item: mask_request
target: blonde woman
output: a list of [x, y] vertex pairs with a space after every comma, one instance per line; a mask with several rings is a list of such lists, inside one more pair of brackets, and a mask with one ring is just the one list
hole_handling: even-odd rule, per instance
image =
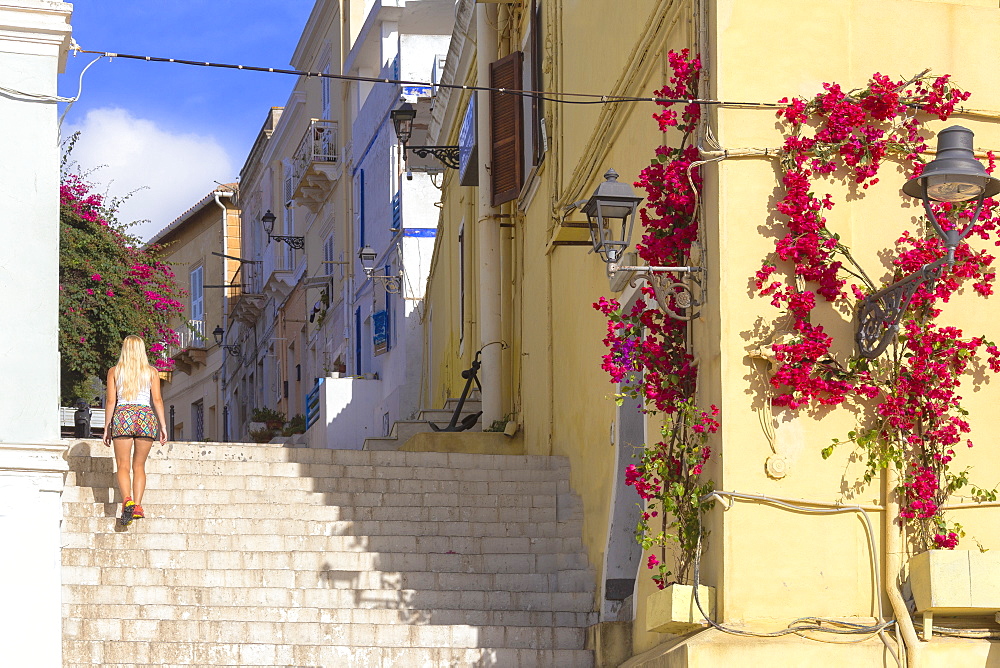
[[158, 438], [163, 445], [167, 439], [159, 374], [149, 363], [143, 339], [131, 334], [124, 339], [118, 363], [109, 370], [107, 377], [106, 415], [113, 415], [110, 423], [106, 423], [103, 440], [106, 445], [114, 444], [118, 484], [123, 500], [120, 522], [126, 526], [135, 518], [144, 518], [141, 503], [146, 484], [145, 464], [154, 440]]

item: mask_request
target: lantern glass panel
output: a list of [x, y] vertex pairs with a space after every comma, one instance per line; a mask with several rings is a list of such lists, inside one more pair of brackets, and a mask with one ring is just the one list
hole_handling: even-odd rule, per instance
[[927, 177], [927, 196], [933, 200], [947, 202], [962, 202], [976, 198], [985, 191], [985, 179], [969, 175], [958, 175], [940, 174]]

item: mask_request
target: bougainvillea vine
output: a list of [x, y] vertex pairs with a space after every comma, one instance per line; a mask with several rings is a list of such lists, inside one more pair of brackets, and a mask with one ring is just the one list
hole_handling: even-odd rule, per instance
[[[897, 341], [887, 357], [873, 360], [854, 357], [841, 364], [831, 353], [833, 340], [811, 316], [824, 303], [853, 307], [884, 286], [874, 282], [827, 224], [826, 213], [834, 207], [832, 196], [815, 192], [816, 181], [846, 175], [862, 191], [878, 183], [878, 171], [887, 159], [900, 160], [911, 177], [921, 174], [927, 145], [922, 122], [930, 117], [946, 120], [969, 94], [955, 86], [948, 76], [921, 75], [901, 81], [876, 73], [865, 88], [846, 92], [837, 84], [823, 84], [824, 91], [811, 99], [781, 99], [785, 106], [776, 114], [788, 129], [782, 159], [784, 193], [777, 206], [787, 230], [776, 242], [774, 259], [765, 262], [754, 279], [759, 293], [788, 314], [792, 332], [772, 346], [778, 367], [770, 381], [777, 391], [772, 404], [794, 410], [853, 401], [865, 412], [867, 426], [851, 432], [845, 440], [861, 446], [867, 453], [866, 483], [882, 468], [895, 464], [902, 469], [900, 521], [911, 524], [917, 546], [955, 548], [962, 529], [947, 524], [940, 509], [948, 495], [968, 484], [966, 472], [954, 473], [949, 466], [960, 443], [972, 447], [959, 391], [963, 376], [974, 363], [1000, 371], [997, 348], [981, 336], [967, 337], [960, 329], [937, 323], [941, 305], [968, 284], [982, 297], [992, 294], [994, 256], [963, 243], [956, 250], [955, 263], [937, 282], [923, 284], [915, 294], [904, 317]], [[903, 232], [896, 242], [889, 284], [946, 255], [946, 249], [927, 223], [923, 230]], [[969, 223], [974, 209], [963, 204], [940, 203], [933, 206], [943, 230]], [[988, 199], [977, 221], [971, 221], [973, 234], [1000, 246], [994, 200]], [[793, 281], [773, 280], [780, 264]], [[973, 497], [995, 497], [995, 492], [972, 488]], [[825, 458], [833, 452], [832, 445], [822, 451]], [[988, 171], [995, 167], [990, 153]]]
[[[619, 384], [619, 401], [640, 399], [646, 411], [664, 415], [660, 441], [645, 446], [637, 462], [626, 469], [626, 483], [635, 488], [643, 502], [636, 538], [650, 554], [646, 566], [655, 572], [653, 580], [661, 590], [673, 581], [686, 582], [703, 528], [699, 517], [706, 507], [700, 500], [714, 488], [703, 469], [712, 454], [707, 439], [719, 429], [718, 410], [714, 405], [703, 411], [695, 402], [697, 371], [687, 344], [687, 323], [664, 316], [657, 308], [651, 287], [643, 287], [639, 298], [627, 309], [616, 299], [602, 298], [593, 306], [609, 319], [605, 344], [609, 348], [602, 365], [613, 383]], [[646, 201], [640, 212], [644, 233], [636, 251], [649, 265], [685, 265], [698, 236], [697, 196], [691, 185], [701, 186], [701, 173], [693, 164], [700, 157], [692, 138], [702, 113], [699, 104], [690, 103], [678, 111], [667, 104], [654, 116], [661, 131], [680, 134], [679, 146], [658, 146], [650, 165], [642, 170], [635, 185], [646, 191]], [[685, 51], [668, 53], [673, 74], [668, 84], [656, 93], [661, 98], [696, 99], [701, 60]], [[675, 558], [667, 562], [672, 545], [677, 547]]]
[[60, 192], [60, 298], [59, 345], [61, 358], [62, 398], [64, 405], [80, 397], [90, 400], [88, 382], [94, 376], [102, 379], [107, 370], [116, 363], [122, 340], [129, 333], [145, 337], [151, 361], [159, 370], [170, 370], [174, 364], [168, 355], [168, 347], [179, 343], [179, 335], [171, 326], [171, 319], [184, 314], [183, 294], [177, 287], [172, 269], [160, 259], [160, 248], [144, 246], [115, 221], [113, 208], [77, 174], [63, 174]]

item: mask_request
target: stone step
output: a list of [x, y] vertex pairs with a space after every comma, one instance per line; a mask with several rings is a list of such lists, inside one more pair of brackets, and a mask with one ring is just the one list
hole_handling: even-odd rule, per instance
[[384, 437], [382, 438], [366, 438], [363, 445], [363, 451], [397, 451], [406, 442], [393, 437]]
[[[577, 506], [569, 500], [571, 495], [536, 495], [432, 493], [421, 494], [366, 492], [326, 492], [295, 489], [164, 489], [148, 487], [143, 498], [143, 505], [155, 516], [154, 505], [196, 505], [205, 507], [187, 511], [186, 516], [212, 516], [215, 507], [224, 505], [271, 504], [283, 509], [287, 517], [305, 517], [313, 508], [306, 509], [302, 506], [333, 507], [339, 506], [372, 507], [382, 506], [403, 507], [424, 503], [434, 505], [485, 508], [557, 508], [559, 521], [573, 519]], [[114, 504], [120, 501], [117, 489], [106, 487], [74, 487], [67, 488], [63, 495], [63, 503]]]
[[[443, 428], [449, 424], [454, 414], [454, 407], [447, 409], [422, 409], [419, 413], [419, 420], [425, 422], [433, 422], [439, 427]], [[458, 422], [467, 415], [480, 412], [481, 408], [474, 410], [468, 410], [464, 407]], [[473, 431], [481, 431], [482, 420], [480, 416], [472, 430]]]
[[[481, 410], [481, 393], [477, 390], [472, 390], [466, 398], [464, 407], [475, 406], [474, 411], [478, 411]], [[443, 408], [446, 410], [453, 410], [458, 404], [460, 400], [460, 397], [453, 397], [447, 399]]]
[[[426, 420], [416, 420], [414, 421], [396, 421], [389, 433], [388, 438], [393, 439], [397, 439], [404, 442], [419, 433], [425, 433], [434, 432]], [[478, 408], [473, 412], [478, 412]], [[468, 413], [463, 413], [463, 416]]]
[[[536, 668], [588, 668], [594, 665], [593, 653], [588, 650], [573, 649], [545, 650], [478, 646], [474, 648], [434, 647], [395, 647], [381, 643], [374, 647], [375, 637], [369, 636], [356, 646], [329, 645], [324, 638], [313, 645], [295, 644], [181, 642], [103, 641], [64, 641], [64, 667], [71, 668], [98, 665], [106, 667], [129, 666], [197, 665], [210, 666], [306, 666], [376, 668], [402, 668], [452, 666], [486, 666]], [[372, 630], [362, 625], [354, 630], [360, 642], [364, 630]], [[390, 631], [381, 631], [379, 638], [388, 640]]]
[[[148, 464], [150, 473], [209, 476], [222, 475], [237, 476], [327, 478], [410, 480], [420, 479], [441, 480], [533, 482], [556, 481], [565, 477], [566, 471], [561, 469], [543, 468], [536, 469], [491, 467], [469, 467], [461, 470], [462, 478], [456, 477], [456, 470], [446, 466], [402, 465], [358, 465], [276, 462], [182, 459], [151, 460]], [[70, 457], [69, 462], [70, 471], [79, 473], [112, 474], [115, 469], [111, 457]], [[432, 455], [446, 455], [449, 453], [416, 453]]]
[[[556, 507], [500, 506], [491, 499], [476, 499], [476, 505], [394, 505], [354, 506], [346, 505], [318, 506], [310, 508], [304, 520], [314, 522], [376, 520], [490, 522], [554, 522], [557, 518]], [[252, 520], [271, 520], [283, 522], [290, 516], [304, 516], [293, 504], [249, 504], [231, 503], [212, 508], [212, 518], [240, 518]], [[148, 501], [143, 505], [149, 519], [155, 519], [157, 528], [164, 533], [181, 529], [178, 523], [192, 519], [204, 519], [188, 504], [153, 504]], [[121, 507], [119, 503], [67, 502], [62, 505], [65, 518], [79, 517], [102, 518], [118, 516]], [[160, 496], [156, 491], [150, 491], [148, 499]]]
[[[173, 459], [190, 459], [210, 461], [289, 462], [304, 464], [327, 464], [352, 466], [404, 467], [411, 470], [416, 467], [441, 468], [456, 476], [472, 469], [499, 469], [556, 470], [568, 475], [568, 460], [562, 457], [523, 455], [499, 455], [456, 453], [347, 450], [312, 448], [293, 448], [262, 444], [233, 444], [170, 442], [165, 446], [155, 443], [149, 457], [154, 460]], [[72, 469], [76, 460], [91, 459], [110, 459], [114, 456], [110, 447], [105, 446], [98, 440], [65, 440], [69, 443], [68, 459]]]
[[594, 583], [590, 571], [566, 571], [555, 573], [510, 573], [418, 571], [396, 572], [382, 570], [370, 571], [353, 571], [333, 569], [313, 570], [230, 569], [168, 568], [144, 568], [133, 566], [110, 568], [99, 567], [65, 566], [63, 570], [63, 585], [104, 585], [190, 587], [267, 588], [376, 590], [453, 591], [559, 592], [564, 593], [583, 592]]
[[583, 646], [585, 629], [560, 627], [514, 626], [475, 626], [464, 623], [453, 625], [410, 624], [397, 622], [388, 624], [343, 624], [316, 622], [288, 622], [122, 619], [83, 620], [69, 618], [63, 622], [63, 636], [71, 640], [84, 639], [154, 641], [160, 638], [211, 638], [219, 644], [269, 641], [275, 644], [292, 644], [362, 645], [374, 641], [381, 647], [430, 647], [475, 648], [483, 645], [522, 649], [575, 649]]
[[[378, 489], [378, 484], [367, 485], [368, 480], [378, 480], [377, 476], [367, 477], [357, 475], [349, 477], [288, 477], [260, 476], [176, 474], [156, 471], [155, 466], [147, 470], [147, 488], [151, 490], [203, 490], [216, 489], [237, 491], [275, 489], [274, 480], [280, 480], [282, 490], [299, 490], [313, 492], [360, 492]], [[549, 496], [570, 491], [568, 480], [545, 481], [468, 480], [449, 487], [456, 490], [449, 495], [474, 495]], [[114, 488], [117, 484], [115, 475], [109, 472], [103, 473], [69, 471], [67, 475], [66, 485], [96, 488]]]
[[365, 570], [457, 572], [522, 573], [550, 573], [586, 570], [589, 562], [584, 554], [577, 552], [555, 553], [507, 553], [467, 554], [423, 552], [303, 551], [292, 553], [272, 551], [252, 551], [234, 550], [220, 551], [155, 549], [141, 554], [125, 547], [108, 549], [62, 548], [62, 563], [65, 567], [140, 568], [178, 568], [316, 571], [361, 571]]
[[[267, 476], [323, 478], [354, 478], [415, 481], [425, 479], [429, 482], [440, 479], [447, 474], [449, 480], [457, 479], [452, 469], [444, 466], [366, 464], [362, 465], [345, 464], [187, 459], [166, 458], [152, 461], [149, 465], [151, 473], [208, 476], [212, 475]], [[508, 468], [493, 466], [463, 468], [461, 481], [523, 481], [534, 482], [555, 481], [563, 479], [567, 472], [560, 468]], [[110, 456], [100, 457], [69, 457], [70, 472], [113, 474], [113, 461]], [[439, 455], [448, 453], [413, 453], [418, 454]]]
[[[331, 521], [230, 518], [189, 518], [170, 522], [168, 529], [156, 524], [157, 520], [149, 518], [135, 522], [135, 535], [162, 536], [172, 537], [227, 534], [243, 536], [249, 543], [261, 536], [297, 537], [328, 536], [369, 536], [373, 537], [406, 536], [527, 537], [531, 538], [550, 537], [571, 537], [579, 534], [581, 527], [576, 523], [542, 522], [488, 522], [377, 520]], [[113, 517], [68, 517], [63, 519], [63, 531], [67, 533], [117, 533], [109, 524]]]
[[207, 621], [278, 622], [303, 622], [345, 624], [407, 624], [422, 625], [463, 624], [497, 626], [536, 626], [587, 627], [597, 622], [597, 613], [496, 609], [478, 610], [444, 609], [432, 610], [410, 609], [342, 608], [282, 608], [247, 606], [181, 606], [122, 604], [63, 604], [63, 616], [68, 619], [201, 620]]
[[[63, 533], [62, 547], [107, 550], [112, 549], [137, 551], [133, 558], [136, 564], [142, 564], [146, 555], [151, 559], [160, 550], [207, 552], [234, 550], [253, 552], [305, 551], [310, 552], [392, 552], [478, 554], [563, 554], [583, 550], [579, 536], [563, 537], [523, 537], [417, 536], [411, 535], [389, 536], [298, 536], [258, 535], [251, 540], [241, 536], [224, 535], [143, 533], [133, 530], [134, 524], [126, 530], [101, 533]], [[108, 524], [113, 526], [114, 520], [107, 518]]]
[[588, 592], [490, 591], [479, 589], [461, 589], [439, 590], [319, 588], [297, 589], [270, 587], [65, 584], [61, 586], [63, 604], [125, 604], [142, 605], [242, 607], [253, 606], [287, 608], [409, 609], [516, 610], [589, 613], [593, 611], [594, 595]]

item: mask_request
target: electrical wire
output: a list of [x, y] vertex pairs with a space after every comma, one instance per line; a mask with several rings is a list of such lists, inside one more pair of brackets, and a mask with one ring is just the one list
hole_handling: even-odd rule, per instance
[[[110, 59], [119, 58], [153, 62], [171, 63], [188, 65], [292, 75], [310, 78], [324, 78], [369, 83], [381, 83], [406, 86], [446, 88], [472, 91], [495, 92], [539, 99], [556, 103], [589, 105], [596, 104], [642, 102], [651, 102], [663, 104], [691, 104], [757, 108], [785, 108], [787, 104], [775, 103], [729, 101], [700, 99], [627, 96], [587, 93], [541, 91], [483, 86], [452, 84], [376, 77], [370, 77], [280, 68], [230, 64], [191, 60], [79, 49], [80, 53], [96, 54]], [[565, 98], [588, 98], [570, 100]]]
[[796, 619], [784, 629], [772, 632], [756, 632], [726, 626], [715, 621], [706, 613], [699, 599], [701, 533], [700, 514], [698, 536], [693, 565], [694, 573], [693, 594], [695, 602], [704, 619], [714, 628], [723, 632], [735, 635], [767, 638], [796, 634], [811, 640], [817, 640], [803, 632], [817, 632], [839, 634], [862, 634], [871, 637], [878, 635], [898, 665], [902, 667], [900, 659], [884, 634], [885, 630], [896, 625], [896, 620], [885, 621], [882, 608], [881, 581], [876, 555], [875, 534], [869, 517], [862, 506], [834, 505], [827, 507], [815, 507], [820, 503], [806, 502], [799, 504], [768, 496], [724, 491], [714, 491], [700, 498], [699, 503], [703, 504], [716, 499], [725, 503], [725, 499], [735, 500], [758, 501], [801, 512], [820, 514], [831, 514], [845, 512], [856, 512], [863, 519], [867, 532], [874, 577], [874, 597], [878, 612], [878, 623], [870, 625], [818, 617], [807, 617]]

